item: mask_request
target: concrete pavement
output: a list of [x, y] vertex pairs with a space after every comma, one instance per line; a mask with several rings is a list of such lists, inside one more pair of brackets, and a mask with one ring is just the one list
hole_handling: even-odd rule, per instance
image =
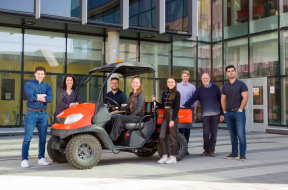
[[[259, 132], [251, 132], [247, 133], [247, 161], [231, 160], [224, 159], [224, 156], [230, 154], [231, 148], [229, 134], [228, 130], [219, 130], [215, 158], [209, 157], [202, 157], [199, 155], [203, 152], [202, 145], [202, 130], [192, 130], [189, 146], [189, 151], [191, 155], [174, 165], [163, 165], [157, 164], [158, 157], [157, 153], [153, 156], [149, 158], [140, 158], [133, 154], [129, 153], [124, 153], [114, 154], [110, 151], [104, 151], [99, 164], [92, 169], [88, 170], [77, 170], [68, 164], [60, 164], [54, 163], [48, 166], [41, 166], [37, 165], [38, 139], [36, 135], [31, 143], [29, 163], [31, 167], [25, 169], [20, 167], [20, 161], [21, 147], [23, 136], [13, 136], [0, 137], [0, 184], [1, 189], [42, 189], [70, 189], [94, 189], [131, 189], [135, 190], [140, 189], [163, 189], [167, 190], [178, 189], [199, 189], [203, 190], [207, 189], [234, 190], [232, 189], [250, 190], [273, 189], [281, 190], [288, 189], [288, 135], [271, 134]], [[46, 160], [51, 161], [49, 157]]]

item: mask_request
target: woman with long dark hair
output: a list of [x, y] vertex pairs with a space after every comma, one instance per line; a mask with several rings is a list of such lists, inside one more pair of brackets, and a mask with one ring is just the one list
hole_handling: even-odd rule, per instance
[[54, 114], [55, 117], [60, 113], [66, 109], [70, 107], [72, 107], [82, 103], [82, 100], [79, 94], [77, 95], [76, 102], [73, 102], [75, 98], [76, 94], [76, 81], [73, 75], [71, 74], [67, 74], [64, 79], [63, 82], [62, 87], [58, 88], [57, 95], [57, 103], [56, 110]]
[[111, 122], [109, 122], [108, 126], [107, 124], [105, 129], [112, 139], [115, 142], [120, 135], [122, 131], [124, 123], [137, 123], [140, 121], [144, 114], [145, 110], [145, 99], [142, 88], [142, 80], [139, 76], [135, 76], [132, 81], [132, 84], [133, 92], [130, 93], [130, 96], [128, 100], [128, 104], [125, 106], [120, 108], [119, 111], [115, 111], [110, 113], [112, 115], [116, 113], [117, 113], [129, 110], [131, 114], [127, 115], [117, 115], [112, 117]]
[[[178, 143], [177, 134], [178, 114], [180, 106], [180, 94], [177, 90], [177, 84], [175, 79], [172, 76], [167, 79], [167, 90], [163, 92], [162, 96], [161, 103], [156, 102], [157, 107], [163, 109], [164, 109], [164, 113], [163, 120], [161, 126], [159, 135], [159, 139], [161, 147], [163, 154], [162, 158], [158, 161], [159, 165], [164, 163], [169, 164], [173, 164], [177, 163], [176, 155], [178, 154]], [[168, 132], [170, 137], [170, 141], [172, 144], [172, 150], [171, 155], [168, 159], [168, 149], [167, 151], [168, 146], [166, 142], [166, 136]], [[156, 100], [155, 96], [152, 96], [152, 101]]]

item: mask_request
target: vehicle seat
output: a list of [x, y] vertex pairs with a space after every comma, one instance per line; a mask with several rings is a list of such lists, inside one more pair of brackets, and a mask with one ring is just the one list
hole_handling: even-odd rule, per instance
[[[133, 130], [137, 130], [139, 129], [138, 126], [139, 123], [125, 123], [123, 127], [124, 129]], [[152, 108], [153, 102], [145, 102], [145, 109], [144, 118], [145, 116], [146, 115], [152, 114]], [[144, 127], [144, 125], [145, 121], [149, 118], [148, 116], [147, 119], [145, 117], [142, 121], [144, 122], [141, 122], [141, 129], [145, 128]]]

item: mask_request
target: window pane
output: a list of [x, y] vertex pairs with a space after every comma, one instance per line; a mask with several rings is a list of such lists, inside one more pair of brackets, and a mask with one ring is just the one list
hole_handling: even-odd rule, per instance
[[21, 86], [21, 74], [0, 72], [0, 78], [1, 94], [0, 105], [1, 103], [0, 110], [0, 116], [1, 114], [0, 121], [0, 126], [10, 126], [19, 125], [20, 123], [20, 102], [21, 92], [20, 94]]
[[[46, 74], [44, 79], [42, 80], [47, 83], [51, 86], [53, 94], [53, 100], [51, 103], [47, 103], [48, 122], [48, 125], [51, 125], [54, 121], [54, 114], [56, 109], [57, 101], [57, 92], [58, 88], [62, 86], [63, 81], [64, 77], [63, 75], [48, 75]], [[25, 93], [25, 91], [22, 92], [23, 100], [23, 113], [24, 115], [22, 117], [23, 124], [22, 124], [24, 127], [24, 119], [27, 107], [27, 97]], [[25, 83], [30, 81], [35, 79], [33, 78], [35, 78], [34, 74], [24, 74], [23, 89], [25, 84]]]
[[21, 70], [21, 64], [22, 44], [22, 40], [23, 36], [21, 30], [22, 29], [5, 27], [0, 27], [0, 70], [19, 71]]
[[250, 33], [254, 33], [263, 31], [268, 30], [270, 30], [278, 28], [278, 17], [277, 0], [256, 0], [258, 1], [252, 0], [254, 1], [250, 1], [250, 8], [252, 15], [249, 17], [251, 18], [250, 23]]
[[283, 75], [287, 75], [288, 71], [288, 31], [280, 31], [280, 74]]
[[34, 11], [34, 0], [24, 0], [26, 1], [20, 0], [0, 0], [0, 8], [3, 9], [14, 10], [18, 11], [29, 12], [33, 13]]
[[155, 28], [156, 26], [156, 4], [152, 2], [154, 1], [152, 0], [130, 0], [129, 3], [129, 24], [135, 26], [140, 26], [144, 27]]
[[34, 71], [35, 66], [41, 66], [46, 68], [46, 72], [57, 73], [63, 73], [64, 69], [65, 53], [65, 48], [66, 44], [65, 35], [62, 33], [48, 32], [44, 31], [30, 30], [26, 30], [24, 37], [25, 38], [24, 43], [24, 71]]
[[178, 42], [173, 42], [173, 76], [177, 79], [181, 79], [181, 74], [183, 70], [188, 70], [190, 73], [190, 80], [195, 80], [196, 78], [196, 47], [197, 43], [196, 42], [184, 41], [176, 41]]
[[198, 43], [198, 79], [201, 79], [201, 77], [203, 73], [208, 73], [211, 77], [211, 48], [210, 44]]
[[[238, 78], [248, 78], [248, 38], [245, 38], [241, 39], [230, 41], [224, 43], [225, 59], [225, 67], [229, 65], [234, 65], [236, 69]], [[226, 80], [227, 78], [226, 74], [224, 74], [225, 78]], [[224, 69], [224, 73], [227, 73], [226, 72]]]
[[119, 56], [119, 58], [123, 61], [138, 61], [137, 55], [138, 47], [138, 42], [135, 40], [128, 40], [120, 39]]
[[95, 0], [90, 0], [89, 2], [88, 0], [87, 11], [87, 19], [93, 21], [97, 21], [111, 23], [120, 24], [120, 0], [101, 0], [93, 1]]
[[68, 34], [67, 45], [67, 73], [80, 74], [87, 74], [90, 70], [103, 64], [103, 55], [102, 51], [103, 47], [103, 38], [101, 37], [88, 36], [80, 35]]
[[[168, 43], [162, 43], [150, 42], [140, 41], [140, 62], [142, 62], [152, 64], [155, 66], [156, 70], [155, 75], [156, 73], [156, 78], [167, 78], [170, 74], [170, 57], [171, 45]], [[151, 73], [149, 76], [152, 77]]]
[[223, 73], [222, 69], [223, 65], [222, 52], [222, 42], [218, 43], [213, 45], [213, 67], [212, 76], [212, 80], [223, 80]]
[[253, 123], [264, 123], [264, 116], [263, 109], [253, 109]]
[[79, 4], [80, 0], [41, 0], [41, 14], [46, 14], [59, 16], [68, 17], [79, 17]]
[[278, 75], [279, 64], [278, 59], [278, 32], [274, 32], [272, 33], [267, 34], [251, 37], [250, 38], [250, 77], [269, 76], [273, 76]]
[[166, 9], [165, 11], [166, 15], [165, 19], [166, 25], [166, 30], [186, 31], [188, 31], [188, 1], [186, 0], [173, 0], [169, 1], [166, 1]]
[[198, 40], [201, 41], [207, 41], [207, 42], [211, 41], [211, 4], [211, 0], [198, 0]]
[[224, 0], [224, 33], [225, 39], [233, 38], [236, 37], [246, 35], [248, 34], [248, 4], [249, 0]]
[[218, 41], [222, 40], [222, 28], [223, 24], [222, 19], [222, 0], [214, 0], [211, 2], [213, 2], [212, 6], [213, 10], [212, 21], [212, 33], [213, 41]]
[[[268, 77], [267, 79], [268, 93], [268, 125], [280, 125], [280, 113], [281, 113], [282, 120], [281, 123], [283, 125], [287, 125], [286, 118], [288, 119], [286, 116], [286, 115], [288, 112], [286, 111], [287, 105], [287, 98], [286, 94], [287, 90], [286, 86], [286, 78], [281, 78], [281, 112], [280, 112], [280, 108], [279, 92], [280, 94], [279, 87], [279, 79], [277, 78]], [[270, 88], [274, 88], [274, 93], [271, 93]]]
[[263, 86], [253, 86], [253, 105], [263, 105]]
[[288, 0], [279, 0], [280, 16], [280, 27], [283, 27], [288, 26]]

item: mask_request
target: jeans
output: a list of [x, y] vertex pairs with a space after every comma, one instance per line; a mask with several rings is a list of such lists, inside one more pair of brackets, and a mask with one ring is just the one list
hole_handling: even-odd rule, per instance
[[214, 154], [216, 144], [218, 128], [219, 120], [219, 116], [221, 115], [215, 115], [213, 116], [204, 116], [203, 119], [203, 141], [204, 141], [203, 145], [203, 149], [208, 152], [213, 152]]
[[25, 134], [22, 147], [22, 160], [28, 160], [28, 154], [31, 138], [32, 140], [33, 133], [35, 126], [37, 126], [39, 139], [39, 150], [38, 159], [44, 158], [45, 152], [46, 139], [48, 123], [48, 116], [47, 111], [42, 112], [38, 112], [27, 110], [25, 116], [25, 125], [24, 130], [25, 128]]
[[230, 112], [226, 112], [224, 116], [230, 133], [230, 137], [232, 146], [232, 154], [238, 154], [238, 140], [239, 138], [240, 150], [240, 155], [245, 155], [247, 146], [246, 141], [245, 128], [246, 118], [244, 110], [242, 111], [244, 112], [239, 112], [236, 110], [237, 111]]

